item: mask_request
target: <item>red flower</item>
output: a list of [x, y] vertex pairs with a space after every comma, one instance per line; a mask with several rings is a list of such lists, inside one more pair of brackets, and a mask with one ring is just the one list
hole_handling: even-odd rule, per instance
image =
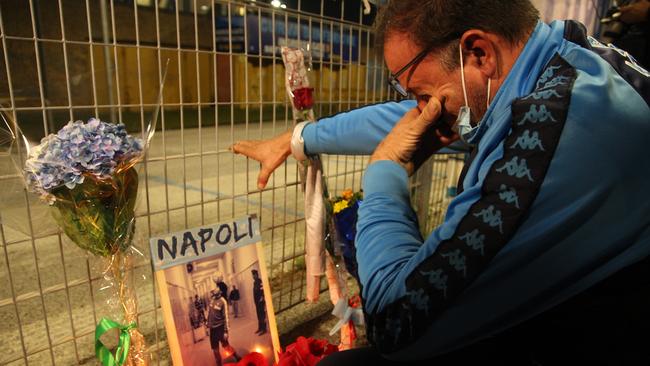
[[338, 347], [329, 343], [324, 340], [318, 340], [311, 338], [307, 338], [300, 336], [295, 343], [291, 344], [286, 347], [285, 352], [279, 355], [279, 361], [276, 366], [315, 366], [321, 359], [330, 354], [338, 351]]
[[293, 103], [296, 109], [301, 110], [311, 109], [314, 103], [313, 100], [313, 88], [303, 87], [292, 91], [293, 93]]
[[267, 360], [263, 354], [255, 352], [251, 352], [242, 358], [239, 362], [235, 363], [228, 363], [224, 366], [268, 366]]

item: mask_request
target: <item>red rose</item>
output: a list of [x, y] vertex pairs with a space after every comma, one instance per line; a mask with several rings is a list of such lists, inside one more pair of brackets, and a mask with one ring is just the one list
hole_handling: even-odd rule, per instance
[[305, 87], [293, 90], [293, 103], [296, 109], [301, 110], [311, 109], [313, 106], [313, 88]]
[[280, 354], [277, 366], [315, 366], [321, 359], [330, 354], [338, 351], [338, 347], [329, 343], [324, 340], [317, 340], [312, 338], [298, 337], [295, 343], [291, 344], [286, 347], [285, 352]]

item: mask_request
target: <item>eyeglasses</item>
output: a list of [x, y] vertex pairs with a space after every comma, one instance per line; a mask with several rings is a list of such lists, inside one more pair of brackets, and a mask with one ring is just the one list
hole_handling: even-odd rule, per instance
[[404, 87], [399, 83], [398, 78], [400, 76], [410, 68], [414, 65], [417, 67], [417, 64], [430, 52], [430, 48], [426, 48], [418, 54], [408, 63], [398, 71], [394, 74], [389, 74], [388, 82], [392, 89], [403, 97], [408, 97], [408, 93]]
[[[404, 97], [408, 97], [408, 92], [399, 82], [397, 78], [405, 72], [410, 68], [415, 65], [414, 69], [411, 71], [411, 75], [414, 72], [417, 65], [426, 55], [434, 49], [435, 44], [431, 44], [414, 57], [411, 61], [394, 74], [389, 74], [388, 82], [392, 89], [399, 94]], [[462, 36], [463, 32], [454, 32], [447, 37], [440, 40], [437, 44], [440, 45], [444, 45], [459, 39]]]

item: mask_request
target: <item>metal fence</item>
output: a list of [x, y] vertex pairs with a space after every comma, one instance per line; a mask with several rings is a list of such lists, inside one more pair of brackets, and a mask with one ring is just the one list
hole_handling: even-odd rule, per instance
[[[268, 138], [292, 127], [291, 107], [284, 88], [284, 70], [277, 48], [284, 45], [308, 48], [312, 56], [310, 77], [315, 88], [317, 116], [324, 116], [393, 97], [386, 85], [386, 74], [381, 58], [373, 52], [369, 27], [371, 16], [363, 15], [358, 0], [288, 1], [284, 7], [274, 7], [262, 1], [162, 0], [50, 0], [1, 0], [0, 5], [0, 102], [33, 142], [55, 131], [68, 121], [97, 116], [104, 120], [125, 123], [132, 134], [142, 133], [156, 105], [157, 89], [164, 65], [170, 60], [159, 127], [141, 174], [140, 201], [137, 208], [137, 245], [146, 254], [136, 265], [140, 310], [138, 322], [154, 355], [154, 364], [169, 364], [162, 317], [148, 257], [146, 238], [254, 213], [260, 218], [267, 264], [270, 272], [275, 311], [280, 313], [304, 301], [304, 226], [303, 203], [295, 163], [291, 159], [276, 171], [267, 189], [256, 188], [257, 163], [229, 153], [228, 148], [235, 140]], [[100, 261], [86, 255], [57, 230], [44, 205], [29, 198], [24, 192], [3, 203], [0, 212], [0, 322], [0, 365], [94, 364], [94, 327], [106, 306], [100, 287]], [[429, 203], [416, 207], [427, 231], [439, 222], [457, 172], [447, 156], [434, 158], [413, 180], [413, 201]], [[360, 188], [366, 157], [326, 156], [323, 164], [331, 192]], [[18, 176], [0, 166], [3, 187], [18, 185]]]

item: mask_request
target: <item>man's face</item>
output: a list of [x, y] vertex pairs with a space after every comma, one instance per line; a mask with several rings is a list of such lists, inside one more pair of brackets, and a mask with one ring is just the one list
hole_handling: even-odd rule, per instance
[[[421, 112], [430, 98], [436, 96], [442, 103], [442, 113], [441, 117], [450, 127], [455, 123], [460, 106], [465, 105], [462, 88], [460, 66], [450, 71], [443, 64], [440, 60], [440, 56], [436, 51], [432, 51], [426, 57], [399, 76], [399, 82], [406, 90], [415, 96], [418, 104], [418, 108]], [[384, 45], [384, 56], [386, 64], [391, 73], [395, 73], [411, 61], [422, 49], [415, 45], [405, 34], [394, 34], [388, 37]], [[468, 103], [472, 112], [471, 121], [476, 124], [486, 111], [487, 86], [479, 70], [466, 62], [465, 67], [465, 78], [468, 95]], [[460, 59], [460, 55], [456, 56]]]

